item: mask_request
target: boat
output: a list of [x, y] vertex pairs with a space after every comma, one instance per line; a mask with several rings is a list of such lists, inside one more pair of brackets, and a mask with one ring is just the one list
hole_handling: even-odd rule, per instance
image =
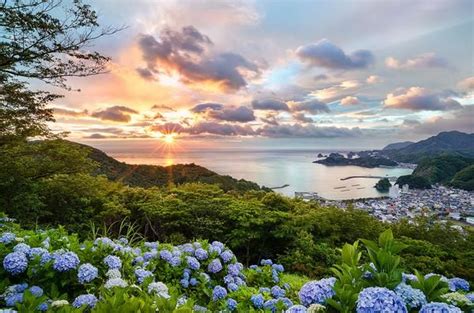
[[334, 189], [342, 189], [347, 187], [345, 186], [341, 186], [337, 187], [334, 187]]

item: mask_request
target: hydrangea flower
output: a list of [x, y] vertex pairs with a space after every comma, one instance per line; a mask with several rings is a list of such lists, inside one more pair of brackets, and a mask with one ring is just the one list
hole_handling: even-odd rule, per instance
[[273, 263], [271, 259], [262, 259], [260, 263], [263, 266], [271, 266]]
[[212, 273], [216, 273], [220, 272], [223, 268], [223, 267], [219, 259], [215, 259], [211, 261], [208, 266], [208, 272]]
[[455, 277], [448, 280], [449, 289], [452, 291], [462, 290], [465, 291], [469, 291], [470, 286], [468, 281], [465, 281], [467, 280], [461, 278]]
[[241, 270], [243, 270], [243, 265], [240, 263], [235, 263], [233, 264], [229, 264], [227, 270], [230, 275], [237, 276], [239, 275]]
[[237, 301], [231, 298], [230, 297], [227, 301], [227, 307], [230, 311], [234, 311], [237, 307], [238, 304]]
[[288, 298], [287, 297], [283, 297], [278, 299], [280, 301], [284, 304], [285, 308], [289, 308], [289, 307], [293, 306], [293, 302]]
[[286, 292], [285, 290], [280, 287], [276, 285], [271, 288], [271, 293], [274, 298], [280, 298], [285, 296]]
[[64, 306], [69, 305], [69, 302], [66, 300], [56, 300], [51, 303], [51, 307], [60, 307]]
[[189, 286], [189, 279], [185, 278], [184, 278], [180, 280], [180, 283], [183, 288], [188, 288]]
[[192, 286], [196, 286], [198, 283], [197, 279], [196, 278], [192, 278], [189, 280], [189, 284]]
[[16, 235], [12, 233], [8, 232], [6, 232], [2, 234], [0, 238], [0, 243], [7, 244], [11, 243], [11, 242], [15, 241], [16, 237]]
[[199, 260], [206, 260], [208, 257], [208, 252], [205, 250], [201, 248], [197, 248], [199, 249], [196, 249], [194, 253], [195, 257]]
[[86, 264], [81, 265], [78, 270], [78, 274], [77, 275], [79, 283], [83, 284], [88, 283], [97, 278], [98, 274], [98, 269], [90, 263], [86, 263]]
[[143, 255], [143, 259], [146, 261], [148, 261], [156, 257], [158, 253], [156, 250], [152, 250], [152, 251], [145, 252]]
[[30, 251], [31, 247], [28, 245], [24, 243], [20, 243], [16, 245], [15, 246], [13, 249], [14, 252], [21, 252], [25, 254], [26, 255], [28, 255]]
[[336, 280], [335, 278], [328, 278], [326, 279], [322, 279], [318, 281], [313, 281], [309, 282], [302, 286], [299, 292], [299, 296], [300, 300], [303, 305], [308, 306], [314, 303], [324, 304], [327, 299], [334, 297], [335, 292], [333, 291], [333, 287]]
[[432, 303], [425, 304], [418, 313], [462, 313], [461, 309], [455, 306], [444, 303], [436, 302], [430, 302]]
[[5, 297], [5, 302], [6, 306], [13, 307], [18, 303], [22, 303], [23, 301], [23, 293], [18, 293], [14, 294], [11, 294]]
[[220, 256], [224, 262], [225, 263], [229, 263], [232, 259], [234, 255], [233, 254], [230, 250], [227, 250], [223, 251], [220, 255]]
[[42, 303], [37, 306], [37, 310], [43, 312], [47, 311], [49, 307], [48, 303], [46, 302], [44, 302]]
[[54, 262], [53, 265], [53, 269], [59, 272], [65, 272], [71, 270], [76, 269], [80, 262], [80, 261], [77, 255], [73, 252], [68, 251], [66, 252], [57, 252], [53, 254], [53, 258]]
[[307, 313], [307, 310], [305, 306], [301, 305], [294, 305], [290, 307], [284, 312], [287, 313]]
[[111, 255], [106, 256], [103, 261], [105, 265], [106, 264], [109, 269], [119, 269], [122, 267], [122, 263], [119, 257]]
[[446, 277], [442, 275], [434, 273], [428, 273], [430, 274], [426, 274], [424, 277], [425, 280], [433, 276], [438, 276], [440, 277], [440, 281], [442, 281], [448, 283], [449, 283], [449, 279]]
[[258, 309], [263, 308], [264, 302], [265, 301], [263, 295], [261, 294], [255, 294], [257, 295], [252, 295], [250, 299], [254, 307]]
[[425, 304], [427, 303], [427, 301], [426, 297], [422, 291], [418, 289], [416, 289], [404, 283], [400, 283], [394, 290], [397, 295], [402, 299], [409, 309], [419, 308]]
[[207, 308], [199, 305], [194, 305], [193, 308], [193, 312], [206, 312], [208, 311]]
[[470, 293], [465, 295], [467, 299], [471, 301], [472, 302], [474, 302], [474, 293]]
[[33, 286], [29, 288], [29, 290], [33, 296], [37, 297], [41, 297], [42, 296], [44, 292], [43, 293], [43, 289], [38, 286]]
[[168, 250], [164, 249], [165, 250], [161, 250], [159, 254], [161, 259], [166, 260], [164, 261], [170, 262], [173, 257], [172, 253]]
[[196, 258], [189, 256], [187, 257], [186, 258], [187, 264], [189, 267], [190, 268], [194, 270], [198, 270], [200, 268], [200, 264], [198, 260]]
[[279, 264], [273, 264], [272, 267], [272, 269], [278, 272], [284, 272], [284, 268], [283, 265]]
[[218, 285], [214, 287], [212, 295], [212, 299], [213, 301], [217, 301], [226, 297], [227, 295], [227, 290], [223, 287]]
[[128, 283], [122, 279], [120, 278], [111, 278], [106, 281], [105, 285], [104, 285], [106, 289], [110, 289], [116, 287], [124, 288], [128, 286]]
[[155, 294], [159, 296], [167, 299], [170, 298], [168, 291], [168, 288], [164, 283], [160, 282], [153, 282], [148, 285], [148, 293], [153, 294]]
[[194, 253], [194, 249], [193, 245], [188, 243], [189, 244], [186, 244], [179, 246], [181, 250], [182, 251], [189, 254], [193, 254]]
[[28, 288], [28, 284], [26, 283], [21, 283], [23, 284], [18, 284], [12, 285], [7, 288], [4, 293], [4, 295], [9, 295], [17, 293], [21, 293], [25, 291]]
[[28, 260], [25, 254], [21, 252], [12, 252], [8, 254], [4, 258], [3, 262], [3, 266], [5, 270], [9, 273], [13, 275], [17, 275], [22, 273], [25, 272], [28, 266]]
[[116, 269], [111, 269], [107, 271], [106, 275], [109, 279], [120, 278], [121, 278], [121, 274], [120, 270]]
[[231, 283], [227, 284], [227, 289], [232, 292], [237, 290], [240, 287], [236, 284], [234, 283]]
[[273, 313], [277, 312], [276, 311], [276, 305], [278, 301], [275, 299], [270, 299], [266, 301], [265, 301], [263, 305], [263, 308], [267, 311], [271, 311]]
[[264, 293], [271, 293], [271, 289], [267, 287], [260, 287], [259, 290], [259, 292]]
[[386, 288], [380, 287], [370, 287], [362, 290], [359, 295], [357, 302], [357, 313], [389, 312], [405, 313], [408, 312], [406, 306], [401, 298], [394, 292]]
[[410, 274], [402, 273], [402, 282], [407, 283], [409, 281], [417, 281], [418, 279], [415, 274]]
[[181, 258], [179, 257], [174, 256], [169, 262], [172, 267], [176, 267], [180, 265], [181, 263]]
[[33, 247], [35, 248], [31, 248], [29, 251], [28, 257], [31, 259], [33, 259], [37, 256], [41, 256], [42, 257], [43, 255], [47, 255], [50, 253], [45, 248], [37, 247]]
[[93, 308], [96, 304], [98, 301], [98, 300], [95, 295], [91, 294], [85, 294], [77, 297], [72, 304], [72, 306], [76, 308], [80, 308], [84, 306], [86, 306], [90, 308]]
[[465, 295], [458, 292], [451, 292], [453, 293], [448, 293], [441, 296], [447, 303], [459, 306], [463, 306], [468, 305], [468, 306], [472, 305], [472, 303], [470, 299]]
[[153, 249], [157, 249], [158, 247], [158, 243], [156, 242], [145, 242], [144, 245], [146, 248]]
[[137, 268], [135, 271], [135, 275], [139, 284], [143, 283], [146, 278], [149, 277], [153, 276], [153, 273], [149, 271], [142, 268]]

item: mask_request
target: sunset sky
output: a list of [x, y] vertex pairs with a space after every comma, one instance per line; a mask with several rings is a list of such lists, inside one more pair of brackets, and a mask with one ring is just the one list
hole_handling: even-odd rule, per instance
[[87, 78], [70, 80], [70, 85], [81, 92], [57, 90], [66, 96], [54, 104], [56, 122], [53, 129], [71, 131], [70, 139], [139, 138], [159, 138], [169, 133], [178, 138], [216, 140], [246, 138], [293, 138], [336, 139], [340, 141], [375, 140], [390, 142], [403, 139], [419, 139], [447, 130], [474, 132], [473, 16], [474, 2], [469, 0], [383, 1], [234, 1], [156, 1], [101, 0], [89, 2], [100, 14], [101, 24], [128, 27], [113, 36], [99, 39], [93, 49], [111, 57], [108, 74]]

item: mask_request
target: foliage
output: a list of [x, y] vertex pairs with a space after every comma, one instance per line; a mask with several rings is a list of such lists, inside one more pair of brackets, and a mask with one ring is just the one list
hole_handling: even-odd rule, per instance
[[413, 287], [422, 291], [430, 302], [441, 300], [441, 296], [449, 291], [447, 282], [442, 280], [442, 276], [438, 275], [425, 276], [421, 274], [415, 270], [415, 274], [417, 279], [409, 282]]
[[407, 185], [412, 189], [431, 189], [431, 185], [429, 180], [427, 178], [419, 176], [411, 175], [404, 175], [397, 178], [396, 184], [400, 186]]
[[473, 191], [474, 189], [474, 165], [471, 165], [464, 168], [455, 174], [453, 178], [450, 183], [450, 185], [456, 188], [465, 189], [463, 190]]
[[380, 192], [388, 192], [391, 186], [391, 185], [390, 181], [386, 178], [382, 178], [384, 179], [381, 179], [376, 183], [375, 188]]

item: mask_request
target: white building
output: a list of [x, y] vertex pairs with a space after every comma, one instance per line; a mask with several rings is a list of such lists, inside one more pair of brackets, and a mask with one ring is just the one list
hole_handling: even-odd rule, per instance
[[395, 184], [389, 188], [389, 197], [393, 199], [399, 198], [400, 196], [400, 188]]

